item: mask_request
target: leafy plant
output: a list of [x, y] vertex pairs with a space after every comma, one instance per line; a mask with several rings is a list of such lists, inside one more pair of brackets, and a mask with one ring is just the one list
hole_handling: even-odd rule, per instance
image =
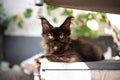
[[[0, 28], [4, 31], [9, 27], [7, 26], [11, 23], [9, 22], [16, 22], [19, 28], [22, 28], [23, 26], [24, 21], [23, 18], [24, 16], [26, 18], [30, 18], [32, 14], [32, 9], [28, 8], [29, 9], [26, 9], [24, 13], [17, 13], [17, 14], [10, 17], [7, 16], [7, 13], [5, 13], [3, 7], [1, 3], [0, 5]], [[22, 16], [23, 14], [23, 17]]]
[[[94, 39], [94, 38], [98, 38], [99, 36], [99, 34], [97, 30], [92, 30], [94, 29], [89, 28], [88, 24], [87, 26], [88, 21], [94, 20], [99, 23], [106, 22], [106, 20], [104, 16], [105, 14], [104, 13], [96, 12], [82, 13], [78, 12], [74, 19], [73, 20], [73, 26], [75, 27], [71, 27], [71, 29], [72, 35], [76, 37], [87, 36]], [[52, 19], [53, 17], [53, 22], [56, 23], [58, 22], [56, 21], [58, 21], [56, 16], [54, 14], [54, 10], [61, 8], [59, 7], [58, 7], [47, 5], [46, 9], [48, 13], [48, 14]], [[66, 17], [72, 15], [73, 15], [74, 11], [73, 9], [63, 8], [62, 7], [62, 12], [58, 12], [57, 15], [60, 16]], [[50, 13], [53, 12], [53, 14]]]
[[30, 18], [32, 14], [32, 9], [29, 8], [27, 9], [26, 10], [24, 13], [25, 18]]
[[54, 9], [58, 9], [58, 7], [54, 6], [47, 5], [46, 9], [47, 8], [48, 15], [51, 15], [51, 11], [56, 10]]
[[[99, 36], [98, 31], [96, 30], [90, 29], [88, 25], [87, 26], [88, 21], [94, 20], [99, 23], [102, 22], [106, 22], [104, 17], [104, 13], [100, 13], [98, 12], [96, 13], [92, 13], [78, 14], [74, 20], [73, 23], [74, 21], [74, 26], [75, 26], [77, 27], [73, 27], [71, 28], [72, 32], [73, 35], [79, 37], [84, 36], [88, 36], [94, 39], [94, 38], [98, 38]], [[93, 25], [95, 26], [94, 23]]]
[[72, 15], [73, 14], [73, 10], [68, 9], [64, 9], [62, 13], [60, 14], [64, 16]]

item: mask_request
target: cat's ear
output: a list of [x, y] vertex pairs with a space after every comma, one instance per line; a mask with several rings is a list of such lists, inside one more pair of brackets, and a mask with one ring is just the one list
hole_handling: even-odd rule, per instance
[[45, 33], [49, 30], [53, 28], [53, 26], [48, 22], [46, 18], [42, 17], [40, 17], [42, 26], [42, 30], [44, 34]]
[[60, 27], [62, 29], [68, 32], [70, 32], [70, 28], [71, 20], [73, 17], [74, 16], [70, 16], [66, 18], [66, 19]]

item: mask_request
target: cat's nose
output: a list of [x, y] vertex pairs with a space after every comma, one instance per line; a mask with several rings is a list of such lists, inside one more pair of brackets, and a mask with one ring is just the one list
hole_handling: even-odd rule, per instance
[[56, 42], [60, 40], [57, 38], [55, 38], [54, 41], [56, 41]]

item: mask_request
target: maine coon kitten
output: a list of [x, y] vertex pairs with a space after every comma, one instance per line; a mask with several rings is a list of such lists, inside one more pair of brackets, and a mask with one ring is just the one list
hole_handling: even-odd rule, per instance
[[45, 54], [44, 56], [40, 57], [41, 58], [46, 58], [50, 61], [57, 62], [67, 62], [84, 61], [96, 61], [101, 60], [103, 59], [103, 55], [99, 47], [96, 45], [92, 43], [81, 39], [73, 40], [70, 38], [71, 33], [70, 28], [71, 20], [72, 16], [67, 17], [66, 19], [60, 27], [54, 27], [48, 22], [46, 18], [42, 17], [41, 16], [42, 31], [42, 35], [43, 39], [42, 43], [43, 47], [44, 48], [46, 53]]

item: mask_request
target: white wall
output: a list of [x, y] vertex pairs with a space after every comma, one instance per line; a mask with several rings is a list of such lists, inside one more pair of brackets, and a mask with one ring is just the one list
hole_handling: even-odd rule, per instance
[[[46, 6], [45, 5], [41, 7], [35, 6], [35, 5], [34, 1], [36, 0], [1, 0], [0, 2], [3, 2], [3, 5], [8, 16], [12, 16], [18, 13], [22, 13], [26, 10], [24, 9], [31, 8], [33, 10], [32, 17], [29, 19], [24, 19], [24, 24], [22, 29], [18, 28], [17, 24], [15, 23], [11, 23], [5, 33], [6, 35], [10, 35], [23, 36], [41, 36], [41, 24], [38, 14], [39, 9], [41, 8], [43, 10], [43, 14], [41, 14], [39, 15], [45, 16], [52, 25], [57, 26], [61, 25], [61, 24], [64, 20], [65, 18], [64, 17], [60, 17], [57, 15], [60, 10], [56, 11], [54, 11], [54, 16], [57, 16], [57, 18], [59, 22], [57, 24], [53, 23], [51, 18], [47, 16], [47, 13], [45, 9]], [[108, 16], [113, 23], [114, 24], [119, 28], [120, 22], [119, 24], [120, 19], [120, 15], [115, 16], [117, 15], [108, 14]], [[102, 28], [101, 26], [101, 29], [99, 31], [100, 34], [103, 35], [105, 34], [104, 27]], [[100, 25], [102, 26], [104, 25]]]
[[[59, 17], [57, 14], [59, 10], [58, 11], [54, 11], [54, 16], [57, 16], [58, 20], [57, 24], [56, 24], [52, 22], [52, 18], [50, 16], [48, 17], [45, 7], [46, 7], [46, 4], [43, 4], [45, 5], [40, 7], [36, 6], [35, 5], [35, 0], [1, 0], [3, 3], [3, 5], [8, 16], [12, 16], [17, 14], [18, 13], [22, 13], [26, 10], [24, 9], [31, 8], [33, 11], [33, 13], [31, 18], [29, 19], [24, 19], [24, 24], [22, 29], [18, 28], [17, 24], [15, 23], [11, 23], [5, 33], [6, 35], [10, 35], [23, 36], [41, 36], [41, 27], [42, 29], [41, 24], [39, 17], [39, 15], [46, 17], [51, 24], [55, 26], [57, 26], [62, 25], [60, 24], [64, 21], [65, 17]], [[38, 12], [40, 8], [44, 11], [40, 14], [38, 14]]]
[[41, 34], [41, 33], [40, 19], [38, 19], [38, 13], [37, 15], [39, 8], [40, 7], [35, 6], [34, 1], [35, 0], [2, 0], [3, 4], [3, 5], [8, 16], [12, 16], [18, 13], [22, 13], [25, 12], [25, 9], [30, 8], [33, 10], [32, 17], [29, 19], [24, 19], [24, 22], [23, 29], [18, 28], [17, 24], [15, 23], [14, 22], [9, 25], [8, 29], [5, 33], [6, 35], [10, 35], [25, 36], [40, 36]]

